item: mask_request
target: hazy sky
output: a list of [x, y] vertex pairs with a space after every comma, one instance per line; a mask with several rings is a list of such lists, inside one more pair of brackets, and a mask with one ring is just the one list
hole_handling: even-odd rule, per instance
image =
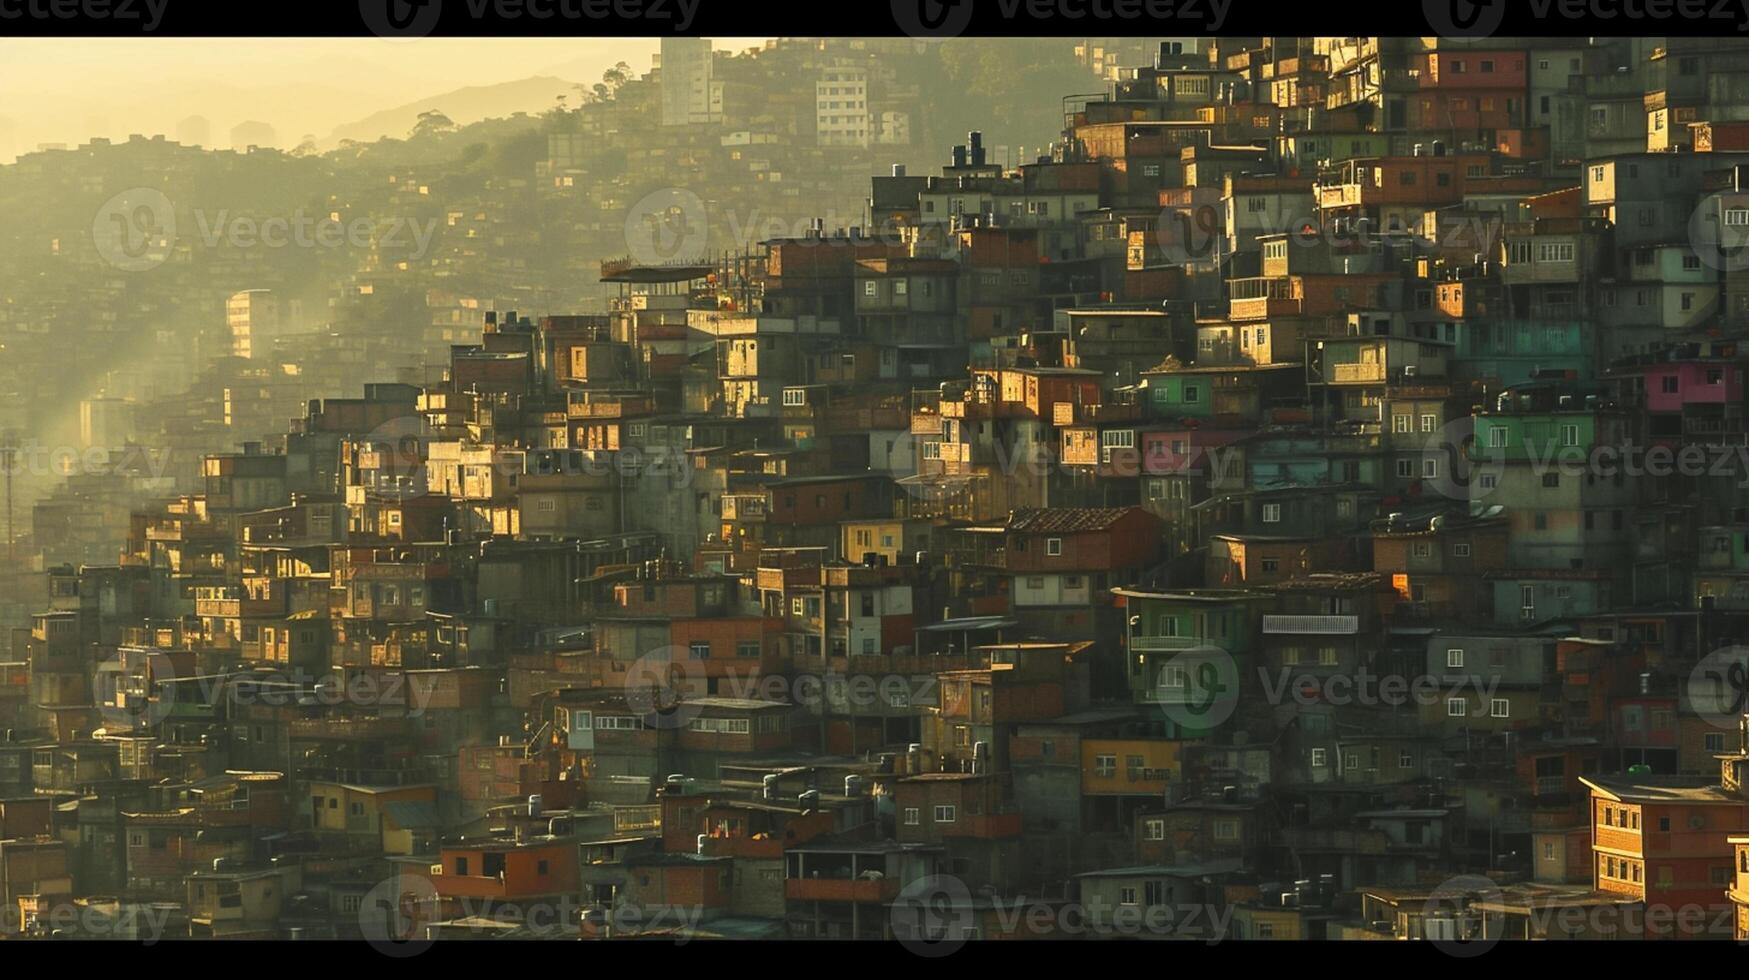
[[[140, 39], [0, 39], [0, 163], [46, 142], [74, 144], [98, 135], [122, 140], [132, 133], [176, 135], [178, 122], [196, 114], [209, 120], [213, 146], [226, 147], [231, 127], [250, 119], [273, 125], [279, 146], [293, 146], [307, 133], [324, 140], [334, 128], [380, 111], [463, 87], [492, 84], [545, 75], [593, 84], [607, 67], [622, 59], [640, 74], [648, 70], [659, 43], [655, 38], [433, 38], [393, 40], [372, 37], [296, 39], [170, 38]], [[720, 39], [717, 47], [738, 50], [763, 39]]]

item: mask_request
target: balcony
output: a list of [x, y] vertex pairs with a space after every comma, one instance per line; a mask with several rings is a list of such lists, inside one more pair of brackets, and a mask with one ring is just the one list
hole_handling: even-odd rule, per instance
[[895, 901], [901, 886], [896, 879], [806, 878], [791, 878], [785, 880], [785, 896], [787, 900], [801, 901], [846, 902], [885, 904]]
[[1332, 365], [1331, 383], [1371, 383], [1382, 382], [1387, 374], [1384, 363], [1374, 362], [1372, 363], [1345, 363]]
[[292, 738], [354, 740], [393, 739], [407, 734], [407, 721], [402, 718], [309, 718], [305, 719], [293, 719], [290, 724], [290, 734]]
[[1300, 299], [1288, 297], [1252, 297], [1250, 298], [1235, 298], [1230, 301], [1229, 315], [1232, 320], [1258, 320], [1298, 315], [1301, 311], [1302, 304]]
[[1211, 645], [1206, 638], [1198, 637], [1168, 636], [1152, 636], [1132, 635], [1130, 639], [1130, 650], [1138, 652], [1173, 651], [1182, 651]]
[[1128, 401], [1102, 404], [1094, 404], [1081, 406], [1082, 421], [1092, 424], [1130, 422], [1142, 419], [1142, 406], [1134, 399]]
[[566, 414], [572, 418], [609, 419], [651, 414], [656, 410], [653, 399], [641, 397], [629, 397], [591, 401], [583, 400], [573, 401], [568, 404]]
[[1329, 209], [1355, 206], [1363, 203], [1363, 185], [1351, 183], [1316, 187], [1319, 209]]
[[1359, 629], [1359, 618], [1354, 615], [1263, 615], [1262, 620], [1262, 633], [1270, 634], [1354, 635]]
[[756, 522], [765, 520], [767, 513], [767, 497], [763, 494], [726, 494], [721, 497], [721, 518], [725, 521]]
[[940, 404], [941, 415], [946, 418], [986, 420], [995, 416], [996, 403], [993, 397], [969, 395], [963, 400], [943, 400]]

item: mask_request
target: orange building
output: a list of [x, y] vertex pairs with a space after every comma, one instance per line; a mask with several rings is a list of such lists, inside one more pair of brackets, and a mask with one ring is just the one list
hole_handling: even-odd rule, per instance
[[1646, 910], [1645, 938], [1714, 938], [1730, 932], [1730, 917], [1736, 914], [1726, 891], [1732, 884], [1733, 837], [1749, 829], [1749, 802], [1736, 787], [1697, 785], [1692, 778], [1644, 775], [1615, 778], [1580, 777], [1591, 793], [1593, 886], [1596, 890], [1631, 896], [1643, 902]]

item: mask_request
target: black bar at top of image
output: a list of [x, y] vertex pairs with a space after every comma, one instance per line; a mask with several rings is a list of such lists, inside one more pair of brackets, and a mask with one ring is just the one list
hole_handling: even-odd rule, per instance
[[1278, 0], [872, 0], [854, 5], [763, 3], [752, 0], [328, 0], [320, 4], [216, 4], [202, 0], [0, 0], [0, 36], [380, 36], [399, 39], [432, 36], [913, 36], [926, 39], [985, 36], [1193, 36], [1263, 34], [1286, 36], [1366, 34], [1480, 39], [1495, 36], [1749, 36], [1749, 0], [1399, 0], [1334, 8], [1326, 4], [1291, 4]]

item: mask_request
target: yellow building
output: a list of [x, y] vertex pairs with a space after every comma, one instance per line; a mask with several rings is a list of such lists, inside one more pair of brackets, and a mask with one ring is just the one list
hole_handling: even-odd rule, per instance
[[391, 786], [370, 786], [327, 781], [311, 781], [310, 792], [313, 809], [313, 828], [319, 833], [367, 837], [379, 842], [387, 853], [398, 853], [387, 849], [392, 836], [399, 836], [412, 829], [400, 826], [394, 821], [386, 818], [389, 803], [422, 802], [435, 805], [437, 798], [437, 787], [431, 784]]
[[1734, 938], [1740, 941], [1749, 940], [1749, 836], [1733, 836], [1727, 839], [1733, 849], [1733, 874], [1728, 895], [1734, 906], [1735, 915]]
[[870, 519], [844, 522], [841, 526], [841, 544], [843, 560], [853, 563], [862, 563], [869, 554], [880, 556], [890, 565], [899, 563], [901, 555], [907, 556], [907, 561], [919, 551], [929, 551], [934, 527], [929, 521], [896, 519]]
[[1081, 742], [1082, 795], [1135, 795], [1162, 796], [1169, 784], [1181, 778], [1181, 741], [1156, 738], [1089, 738]]

